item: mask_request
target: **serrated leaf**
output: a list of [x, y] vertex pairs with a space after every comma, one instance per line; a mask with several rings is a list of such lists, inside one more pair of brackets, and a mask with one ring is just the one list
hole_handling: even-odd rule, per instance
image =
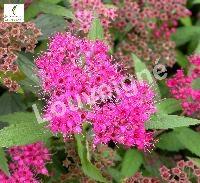
[[122, 162], [121, 175], [124, 177], [130, 177], [134, 175], [138, 170], [142, 164], [143, 162], [143, 158], [141, 153], [135, 149], [129, 149], [125, 154], [124, 158]]
[[196, 36], [199, 36], [200, 34], [200, 27], [198, 26], [188, 26], [186, 27], [182, 27], [178, 28], [174, 34], [172, 36], [172, 40], [175, 41], [177, 46], [180, 46], [186, 43]]
[[54, 3], [49, 3], [45, 1], [47, 0], [42, 0], [40, 1], [36, 0], [26, 9], [25, 14], [25, 20], [28, 21], [33, 18], [37, 16], [40, 13], [53, 14], [51, 15], [63, 16], [67, 18], [73, 19], [74, 17], [72, 11], [62, 6], [58, 5], [56, 5], [57, 1]]
[[174, 151], [178, 151], [184, 149], [184, 147], [177, 138], [176, 136], [176, 132], [174, 131], [169, 132], [165, 133], [160, 136], [159, 137], [159, 142], [155, 145], [159, 148], [163, 150]]
[[200, 4], [200, 0], [193, 0], [192, 3], [193, 5], [198, 4]]
[[26, 107], [22, 101], [22, 95], [17, 94], [15, 93], [11, 93], [5, 92], [0, 98], [0, 115], [2, 115], [14, 112], [20, 111], [24, 111]]
[[185, 26], [192, 26], [192, 22], [191, 17], [185, 17], [180, 19], [181, 23]]
[[187, 55], [191, 55], [195, 53], [195, 49], [196, 50], [200, 39], [200, 35], [196, 35], [198, 36], [194, 36], [190, 41], [187, 46]]
[[29, 123], [17, 123], [19, 124], [14, 124], [4, 128], [0, 130], [0, 147], [10, 147], [14, 146], [30, 144], [35, 142], [38, 141], [44, 141], [51, 136], [51, 134], [48, 130], [44, 128], [45, 124]]
[[171, 129], [179, 127], [185, 127], [187, 126], [200, 124], [200, 120], [195, 119], [187, 117], [180, 116], [174, 115], [170, 115], [162, 113], [155, 114], [157, 115], [152, 116], [151, 120], [147, 122], [146, 123], [145, 125], [146, 129]]
[[197, 132], [196, 132], [189, 128], [182, 128], [180, 129], [176, 129], [177, 135], [176, 135], [178, 139], [181, 143], [182, 144], [183, 144], [185, 148], [189, 150], [191, 152], [198, 156], [200, 156], [200, 142], [199, 144], [200, 134]]
[[37, 17], [34, 21], [34, 22], [39, 29], [41, 30], [42, 34], [38, 39], [39, 40], [43, 40], [47, 39], [55, 33], [58, 32], [64, 32], [67, 25], [63, 17], [56, 16], [54, 15], [50, 15], [46, 14], [48, 15], [41, 15]]
[[0, 148], [0, 169], [7, 175], [9, 175], [9, 169], [7, 161], [6, 155], [3, 149], [4, 148]]
[[183, 68], [187, 68], [188, 67], [188, 63], [189, 63], [186, 56], [181, 52], [177, 50], [176, 53], [176, 59], [178, 64]]
[[104, 38], [104, 31], [99, 18], [95, 18], [94, 20], [93, 18], [92, 24], [90, 30], [88, 34], [88, 38], [91, 40], [98, 40], [96, 39], [101, 40], [105, 39]]
[[158, 80], [158, 84], [159, 90], [161, 94], [161, 98], [170, 97], [170, 92], [168, 87], [166, 86], [166, 82], [164, 80], [160, 80], [159, 82]]
[[41, 90], [41, 86], [38, 85], [38, 83], [36, 83], [28, 78], [24, 78], [26, 79], [21, 80], [18, 82], [23, 90], [31, 92], [35, 94], [38, 94]]
[[134, 62], [134, 66], [136, 75], [138, 80], [144, 80], [148, 82], [150, 84], [154, 82], [152, 81], [154, 81], [152, 76], [151, 74], [144, 63], [134, 54], [131, 54], [132, 58]]
[[155, 80], [150, 72], [147, 68], [145, 64], [134, 54], [132, 53], [131, 55], [134, 62], [134, 66], [137, 79], [141, 81], [146, 81], [150, 86], [151, 84], [151, 86], [156, 93], [158, 95], [156, 95], [159, 100], [160, 96], [160, 93], [159, 88]]
[[0, 116], [0, 121], [9, 123], [10, 124], [26, 123], [36, 123], [37, 121], [37, 120], [34, 113], [26, 112], [14, 112], [16, 113], [12, 113], [7, 115]]
[[200, 54], [200, 41], [199, 39], [198, 44], [195, 50], [195, 54]]
[[161, 113], [171, 114], [175, 112], [180, 111], [182, 110], [180, 101], [172, 98], [167, 98], [169, 99], [165, 99], [157, 104], [156, 105], [157, 110]]
[[84, 137], [81, 135], [75, 135], [75, 137], [77, 144], [78, 154], [80, 158], [83, 172], [88, 176], [93, 179], [97, 181], [104, 182], [108, 182], [101, 174], [101, 172], [91, 163], [89, 159], [88, 160], [89, 154], [88, 156], [89, 152], [87, 150], [86, 145], [86, 141], [85, 137]]
[[37, 69], [35, 65], [33, 63], [29, 58], [21, 54], [18, 55], [17, 63], [20, 69], [29, 79], [35, 83], [37, 83], [39, 86], [39, 78], [37, 76]]

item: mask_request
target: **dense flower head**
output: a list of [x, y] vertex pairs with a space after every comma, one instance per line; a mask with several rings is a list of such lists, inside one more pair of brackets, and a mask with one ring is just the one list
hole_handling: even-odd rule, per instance
[[89, 113], [88, 115], [94, 123], [94, 131], [95, 135], [94, 144], [105, 143], [112, 141], [123, 144], [129, 147], [136, 146], [140, 149], [144, 149], [144, 147], [148, 147], [152, 140], [152, 132], [147, 133], [143, 124], [150, 118], [151, 114], [155, 112], [155, 108], [153, 105], [154, 101], [153, 100], [154, 94], [145, 83], [137, 83], [137, 91], [130, 91], [129, 89], [129, 94], [134, 92], [134, 95], [127, 95], [127, 92], [121, 92], [120, 96], [118, 96], [118, 101], [115, 103], [107, 103], [102, 106], [95, 106], [94, 110]]
[[63, 34], [57, 34], [53, 37], [49, 46], [49, 50], [36, 60], [36, 64], [38, 68], [44, 91], [49, 94], [49, 97], [44, 115], [50, 122], [49, 126], [54, 133], [60, 132], [66, 136], [76, 133], [81, 133], [83, 122], [88, 121], [92, 124], [95, 137], [95, 145], [101, 143], [107, 143], [112, 140], [117, 143], [121, 143], [129, 147], [134, 146], [141, 148], [147, 147], [152, 139], [151, 134], [146, 132], [144, 124], [155, 111], [153, 99], [154, 95], [148, 85], [130, 78], [128, 83], [122, 73], [118, 71], [117, 65], [113, 65], [113, 59], [108, 53], [108, 48], [102, 41], [90, 41], [75, 37], [68, 33]]
[[193, 87], [193, 83], [196, 79], [200, 78], [200, 57], [199, 55], [196, 55], [189, 57], [189, 60], [192, 65], [191, 72], [187, 75], [185, 75], [183, 70], [178, 70], [174, 77], [168, 80], [167, 83], [168, 87], [169, 87], [172, 94], [175, 98], [181, 100], [183, 109], [186, 114], [188, 115], [192, 115], [199, 112], [200, 110], [200, 90]]
[[73, 20], [73, 25], [74, 25], [76, 29], [83, 31], [84, 33], [88, 33], [89, 32], [92, 21], [95, 17], [95, 16], [99, 16], [99, 17], [104, 28], [108, 28], [111, 22], [115, 19], [116, 15], [116, 7], [107, 5], [105, 4], [100, 0], [73, 0], [72, 3], [72, 7], [75, 13], [75, 20]]
[[58, 97], [64, 94], [71, 97], [75, 97], [82, 92], [84, 92], [87, 94], [91, 92], [91, 88], [100, 86], [103, 83], [109, 84], [109, 81], [120, 80], [122, 76], [117, 72], [116, 68], [112, 66], [110, 57], [107, 53], [109, 48], [102, 42], [98, 41], [92, 42], [82, 39], [77, 38], [68, 33], [65, 34], [56, 34], [52, 40], [49, 46], [49, 51], [36, 60], [36, 63], [39, 69], [39, 73], [42, 79], [45, 92], [51, 92], [51, 94]]
[[10, 164], [10, 171], [12, 172], [11, 177], [7, 177], [4, 175], [3, 174], [4, 178], [2, 179], [2, 183], [12, 183], [16, 182], [21, 183], [27, 182], [34, 183], [39, 183], [39, 180], [35, 179], [35, 175], [34, 174], [29, 167], [25, 165], [23, 166], [14, 164]]
[[[24, 50], [27, 52], [33, 52], [34, 49], [37, 42], [37, 39], [41, 34], [40, 30], [36, 27], [34, 23], [30, 22], [18, 23], [13, 22], [11, 23], [2, 21], [0, 23], [0, 70], [4, 75], [4, 82], [3, 80], [4, 85], [10, 89], [10, 91], [17, 91], [19, 87], [18, 83], [10, 78], [11, 73], [16, 74], [19, 70], [16, 61], [18, 57], [18, 53], [22, 50]], [[0, 11], [0, 20], [2, 17], [2, 15]]]
[[25, 165], [33, 168], [35, 173], [40, 174], [48, 174], [48, 172], [46, 168], [45, 167], [46, 162], [50, 160], [50, 156], [47, 148], [44, 147], [43, 143], [39, 142], [37, 143], [36, 143], [24, 146], [19, 146], [13, 147], [9, 149], [9, 153], [13, 160], [15, 161], [21, 166]]
[[0, 182], [5, 183], [25, 183], [23, 182], [32, 183], [39, 183], [39, 180], [35, 179], [38, 174], [48, 175], [48, 171], [45, 166], [45, 165], [50, 159], [50, 155], [48, 149], [40, 142], [39, 142], [32, 144], [23, 146], [19, 146], [13, 147], [8, 149], [8, 152], [11, 158], [11, 162], [9, 164], [10, 174], [12, 175], [8, 176], [6, 175], [2, 172], [0, 172]]
[[[110, 60], [111, 58], [107, 55], [108, 49], [102, 42], [98, 41], [94, 42], [90, 42], [86, 40], [82, 40], [75, 37], [68, 33], [66, 34], [57, 34], [52, 40], [49, 47], [49, 51], [35, 61], [39, 69], [39, 74], [42, 80], [43, 86], [44, 91], [50, 93], [50, 99], [48, 103], [47, 111], [46, 116], [51, 118], [51, 128], [54, 132], [59, 131], [64, 133], [62, 134], [69, 134], [74, 132], [76, 133], [81, 132], [81, 123], [85, 118], [85, 112], [81, 109], [72, 112], [72, 105], [68, 105], [72, 101], [73, 104], [79, 100], [83, 101], [84, 103], [87, 102], [88, 98], [87, 96], [94, 96], [94, 100], [100, 99], [96, 95], [100, 86], [104, 84], [110, 87], [113, 91], [114, 85], [113, 83], [119, 82], [121, 75], [117, 71], [115, 67], [113, 67]], [[59, 114], [59, 108], [54, 102], [60, 101], [66, 106], [65, 113], [61, 116], [55, 116], [50, 109], [54, 108]]]
[[126, 59], [124, 61], [126, 65], [130, 67], [131, 58], [126, 56], [126, 52], [134, 52], [138, 56], [143, 58], [148, 64], [148, 65], [152, 65], [157, 59], [161, 62], [171, 66], [175, 63], [175, 51], [174, 53], [175, 44], [170, 38], [171, 34], [175, 32], [178, 24], [179, 19], [190, 15], [189, 9], [188, 11], [185, 6], [186, 2], [185, 0], [171, 0], [167, 1], [159, 0], [140, 0], [136, 1], [128, 0], [124, 0], [123, 2], [116, 0], [114, 2], [118, 8], [118, 14], [117, 18], [115, 22], [115, 26], [118, 30], [123, 31], [126, 35], [123, 40], [118, 46], [117, 56], [121, 55], [121, 57]]

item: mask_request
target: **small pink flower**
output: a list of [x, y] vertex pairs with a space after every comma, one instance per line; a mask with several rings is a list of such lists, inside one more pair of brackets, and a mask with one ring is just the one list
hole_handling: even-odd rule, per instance
[[75, 25], [76, 26], [71, 29], [83, 31], [84, 33], [88, 33], [90, 29], [92, 21], [97, 15], [100, 19], [104, 28], [106, 29], [110, 26], [111, 22], [115, 19], [117, 15], [116, 12], [117, 9], [114, 7], [108, 7], [100, 0], [73, 0], [72, 3], [72, 7], [75, 13], [75, 18], [73, 21], [73, 25]]
[[178, 70], [174, 77], [168, 80], [167, 83], [168, 87], [169, 87], [172, 94], [175, 98], [181, 100], [182, 104], [182, 107], [184, 111], [187, 115], [191, 115], [195, 113], [200, 111], [200, 90], [192, 88], [192, 84], [195, 79], [200, 78], [200, 57], [199, 55], [196, 55], [189, 57], [189, 60], [192, 65], [193, 68], [191, 72], [188, 76], [185, 75], [183, 70]]
[[11, 174], [9, 177], [6, 175], [1, 171], [0, 172], [0, 182], [3, 183], [16, 183], [14, 182], [21, 183], [25, 183], [23, 182], [30, 183], [39, 183], [39, 180], [36, 179], [36, 175], [39, 174], [48, 175], [48, 171], [45, 166], [45, 165], [49, 160], [50, 162], [50, 155], [48, 149], [44, 146], [42, 142], [38, 142], [33, 144], [22, 146], [18, 146], [10, 148], [9, 149], [8, 151], [11, 158], [11, 162], [9, 163], [10, 173]]

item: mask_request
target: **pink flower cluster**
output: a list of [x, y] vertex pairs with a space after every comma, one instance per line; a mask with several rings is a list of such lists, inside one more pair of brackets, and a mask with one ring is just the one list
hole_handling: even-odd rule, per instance
[[151, 134], [145, 131], [144, 122], [150, 118], [151, 114], [155, 112], [154, 101], [153, 102], [154, 95], [147, 84], [130, 79], [128, 85], [123, 75], [117, 70], [117, 66], [112, 64], [112, 58], [108, 54], [108, 48], [102, 41], [91, 41], [77, 38], [68, 33], [63, 34], [56, 34], [51, 41], [48, 52], [44, 53], [41, 57], [36, 60], [36, 64], [39, 70], [39, 76], [41, 77], [44, 91], [51, 94], [46, 107], [45, 117], [50, 120], [50, 128], [55, 133], [61, 132], [65, 136], [76, 133], [81, 133], [83, 122], [90, 121], [94, 130], [95, 140], [95, 144], [102, 143], [106, 143], [112, 140], [117, 143], [121, 143], [127, 146], [137, 146], [142, 149], [148, 145], [152, 139]]
[[189, 160], [187, 161], [181, 160], [177, 162], [176, 167], [170, 169], [163, 165], [159, 170], [161, 175], [162, 180], [168, 182], [177, 183], [175, 182], [184, 183], [191, 182], [191, 177], [194, 177], [198, 178], [196, 180], [198, 183], [200, 180], [200, 167], [195, 164], [194, 163], [193, 161]]
[[[96, 95], [95, 94], [98, 88], [103, 84], [107, 84], [109, 87], [114, 88], [114, 85], [112, 83], [117, 82], [121, 76], [111, 64], [109, 56], [107, 55], [108, 49], [103, 43], [98, 41], [94, 43], [79, 39], [68, 34], [60, 35], [62, 34], [57, 34], [53, 39], [50, 45], [49, 52], [46, 53], [38, 59], [37, 59], [36, 63], [39, 69], [39, 74], [43, 81], [43, 88], [45, 92], [49, 92], [51, 94], [51, 98], [49, 101], [48, 108], [52, 110], [52, 106], [58, 101], [62, 101], [66, 107], [66, 113], [62, 116], [56, 116], [51, 110], [47, 110], [46, 117], [51, 117], [51, 128], [54, 133], [59, 132], [66, 134], [80, 133], [81, 129], [82, 121], [85, 120], [86, 115], [84, 110], [79, 109], [76, 111], [70, 110], [71, 106], [69, 105], [69, 101], [77, 102], [79, 96], [81, 101], [86, 102], [88, 96]], [[55, 110], [59, 113], [59, 106], [54, 106]]]
[[172, 41], [170, 39], [171, 34], [176, 31], [179, 19], [190, 15], [190, 11], [185, 7], [187, 1], [183, 0], [140, 0], [136, 1], [128, 0], [120, 1], [122, 0], [113, 0], [118, 9], [117, 13], [118, 15], [115, 22], [115, 28], [123, 32], [124, 36], [122, 40], [119, 44], [117, 50], [116, 57], [121, 57], [126, 67], [132, 67], [132, 58], [127, 53], [131, 52], [135, 53], [138, 57], [142, 58], [150, 67], [159, 59], [161, 60], [159, 61], [172, 67], [176, 61], [175, 48], [175, 43]]
[[89, 119], [95, 123], [93, 124], [95, 136], [94, 142], [95, 144], [102, 143], [106, 144], [111, 140], [120, 144], [124, 144], [128, 147], [135, 145], [140, 149], [144, 149], [145, 147], [149, 147], [152, 140], [152, 133], [150, 132], [147, 133], [143, 124], [150, 118], [151, 114], [155, 112], [155, 107], [151, 104], [153, 104], [154, 93], [150, 90], [148, 85], [143, 83], [137, 83], [138, 92], [133, 91], [129, 89], [129, 93], [131, 93], [134, 95], [129, 95], [125, 92], [121, 92], [121, 94], [117, 96], [118, 102], [111, 103], [109, 102], [100, 106], [95, 106], [94, 110], [89, 113]]
[[10, 148], [8, 151], [11, 158], [11, 162], [9, 164], [10, 172], [10, 176], [5, 175], [3, 172], [0, 172], [0, 182], [3, 183], [25, 183], [23, 182], [30, 183], [39, 183], [39, 180], [36, 179], [36, 175], [39, 174], [48, 175], [48, 171], [45, 166], [46, 162], [50, 160], [50, 156], [47, 148], [44, 147], [43, 143], [39, 142], [33, 144], [22, 146], [18, 146]]
[[189, 183], [193, 180], [197, 182], [199, 182], [200, 180], [200, 168], [196, 163], [195, 165], [193, 161], [189, 160], [187, 161], [181, 160], [177, 162], [175, 167], [171, 168], [167, 168], [166, 166], [162, 165], [159, 170], [160, 174], [160, 176], [158, 177], [149, 177], [143, 176], [141, 172], [136, 172], [133, 176], [129, 178], [124, 181], [126, 183], [164, 183], [162, 182], [171, 183]]
[[190, 57], [189, 56], [189, 60], [192, 65], [192, 69], [188, 76], [185, 75], [183, 70], [178, 70], [175, 76], [167, 81], [167, 84], [170, 89], [173, 96], [177, 99], [181, 100], [183, 109], [184, 111], [187, 115], [191, 115], [195, 113], [200, 111], [200, 89], [196, 89], [192, 87], [192, 83], [197, 79], [200, 78], [200, 55], [195, 55]]
[[185, 17], [191, 14], [189, 10], [188, 10], [183, 6], [187, 3], [186, 2], [185, 0], [169, 0], [165, 1], [159, 0], [144, 0], [138, 1], [124, 0], [122, 4], [120, 0], [114, 0], [115, 4], [120, 6], [119, 7], [118, 13], [119, 15], [116, 24], [118, 27], [123, 28], [130, 24], [135, 27], [136, 31], [140, 32], [146, 30], [154, 30], [157, 36], [161, 37], [164, 32], [167, 38], [169, 38], [169, 34], [170, 34], [172, 28], [177, 26], [177, 22], [180, 18]]
[[88, 33], [89, 30], [93, 19], [94, 19], [95, 16], [99, 16], [99, 17], [104, 28], [108, 28], [112, 20], [114, 20], [116, 16], [116, 9], [114, 6], [110, 7], [105, 5], [101, 0], [73, 0], [72, 3], [72, 8], [74, 9], [75, 13], [75, 20], [73, 21], [73, 25], [77, 28], [85, 33]]

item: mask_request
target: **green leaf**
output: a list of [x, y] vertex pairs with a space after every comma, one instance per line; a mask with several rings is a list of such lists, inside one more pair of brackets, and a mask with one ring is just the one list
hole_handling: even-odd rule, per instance
[[199, 36], [200, 34], [200, 27], [198, 26], [188, 26], [186, 27], [182, 27], [178, 28], [174, 34], [172, 36], [172, 40], [175, 41], [177, 46], [180, 46], [186, 43], [196, 36]]
[[108, 182], [101, 174], [101, 173], [90, 161], [88, 157], [89, 157], [89, 153], [86, 147], [86, 141], [85, 137], [84, 137], [81, 135], [75, 135], [75, 138], [77, 142], [78, 154], [80, 158], [83, 171], [86, 175], [93, 179], [97, 181], [104, 182]]
[[192, 81], [192, 88], [198, 90], [200, 89], [200, 78], [198, 78]]
[[55, 33], [58, 32], [64, 32], [67, 25], [63, 17], [55, 16], [56, 15], [51, 15], [45, 14], [47, 15], [41, 15], [37, 17], [34, 21], [34, 22], [39, 29], [41, 30], [42, 34], [43, 35], [39, 37], [38, 40], [43, 40], [47, 39]]
[[41, 9], [37, 8], [37, 1], [35, 2], [30, 4], [27, 9], [26, 9], [24, 13], [24, 17], [25, 21], [29, 21], [33, 18], [37, 16], [40, 12], [40, 10]]
[[26, 112], [14, 112], [16, 113], [12, 113], [7, 115], [0, 116], [0, 121], [9, 123], [10, 124], [26, 123], [36, 123], [37, 121], [37, 120], [34, 113]]
[[200, 0], [193, 0], [192, 4], [195, 5], [196, 4], [200, 4]]
[[93, 19], [93, 20], [90, 30], [88, 34], [88, 38], [91, 40], [97, 40], [95, 39], [103, 40], [104, 38], [104, 31], [100, 21], [99, 18], [97, 18]]
[[[158, 80], [158, 85], [160, 93], [161, 93], [161, 97], [159, 98], [163, 98], [168, 97], [169, 98], [170, 96], [171, 98], [169, 89], [166, 85], [166, 81], [164, 80], [160, 80], [159, 82]], [[160, 101], [159, 99], [158, 101]]]
[[167, 98], [169, 99], [165, 99], [157, 104], [156, 106], [157, 110], [161, 113], [171, 114], [175, 112], [180, 111], [182, 110], [180, 101], [172, 98]]
[[135, 149], [129, 149], [125, 154], [124, 158], [122, 162], [121, 175], [124, 177], [130, 177], [134, 175], [138, 170], [142, 164], [143, 163], [143, 159], [142, 154]]
[[45, 127], [46, 124], [28, 123], [17, 123], [19, 124], [14, 124], [4, 128], [0, 130], [0, 147], [10, 147], [14, 146], [30, 144], [39, 141], [44, 141], [51, 136], [51, 134]]
[[144, 176], [155, 177], [156, 177], [160, 174], [159, 170], [162, 165], [164, 165], [168, 167], [173, 167], [174, 165], [174, 161], [170, 156], [162, 155], [163, 154], [159, 152], [159, 154], [155, 151], [150, 152], [152, 153], [146, 153], [144, 157], [144, 161], [143, 166], [147, 172], [146, 171], [146, 175], [144, 171], [141, 172], [144, 172]]
[[42, 2], [54, 4], [57, 4], [63, 1], [61, 0], [42, 0]]
[[9, 169], [7, 161], [6, 155], [3, 149], [4, 148], [0, 148], [0, 169], [7, 175], [9, 175]]
[[186, 69], [188, 66], [188, 61], [186, 56], [181, 52], [177, 50], [176, 53], [176, 58], [177, 62], [181, 67]]
[[[136, 75], [138, 80], [144, 80], [148, 82], [150, 84], [154, 82], [153, 78], [151, 74], [144, 63], [134, 54], [132, 53], [131, 55], [134, 62], [135, 70]], [[145, 74], [145, 78], [144, 76]]]
[[15, 93], [11, 93], [5, 92], [0, 98], [0, 115], [2, 115], [14, 112], [20, 111], [24, 111], [26, 107], [23, 102], [22, 99], [22, 95], [20, 95]]
[[185, 17], [180, 19], [181, 23], [185, 26], [192, 26], [192, 21], [190, 17]]
[[29, 58], [21, 54], [18, 55], [17, 63], [20, 69], [29, 79], [35, 83], [37, 83], [39, 86], [39, 78], [37, 76], [37, 69], [36, 67], [30, 59], [27, 59]]
[[162, 113], [155, 114], [157, 115], [152, 116], [151, 120], [147, 122], [146, 123], [145, 125], [146, 129], [172, 129], [174, 128], [188, 126], [193, 125], [200, 124], [200, 120], [195, 119], [187, 117], [180, 116], [174, 115], [170, 115]]
[[41, 90], [41, 86], [38, 85], [38, 83], [36, 83], [28, 78], [24, 78], [26, 79], [21, 80], [18, 82], [23, 90], [31, 92], [35, 94], [38, 94]]
[[147, 68], [145, 64], [134, 54], [132, 53], [131, 55], [134, 62], [134, 66], [137, 79], [141, 81], [147, 81], [150, 86], [151, 84], [152, 89], [157, 93], [158, 100], [160, 97], [160, 93], [159, 88], [155, 80], [150, 72]]
[[178, 151], [184, 149], [184, 147], [177, 138], [176, 135], [176, 131], [173, 131], [165, 133], [160, 136], [159, 137], [159, 142], [155, 145], [159, 148], [163, 150], [174, 151]]
[[74, 17], [72, 11], [62, 6], [51, 3], [45, 2], [44, 0], [40, 1], [36, 0], [38, 1], [35, 1], [26, 9], [25, 14], [25, 21], [29, 21], [31, 19], [35, 17], [40, 13], [53, 14], [51, 15], [63, 16], [67, 18], [73, 19]]
[[108, 172], [116, 182], [120, 182], [120, 181], [122, 178], [121, 172], [118, 170], [114, 168], [108, 168], [107, 170]]
[[200, 156], [200, 142], [199, 144], [200, 134], [197, 132], [196, 132], [189, 128], [183, 128], [179, 129], [176, 129], [177, 135], [176, 135], [178, 139], [181, 143], [182, 145], [183, 143], [184, 147], [193, 153], [198, 156]]
[[200, 54], [200, 41], [199, 39], [198, 44], [195, 50], [195, 54]]

